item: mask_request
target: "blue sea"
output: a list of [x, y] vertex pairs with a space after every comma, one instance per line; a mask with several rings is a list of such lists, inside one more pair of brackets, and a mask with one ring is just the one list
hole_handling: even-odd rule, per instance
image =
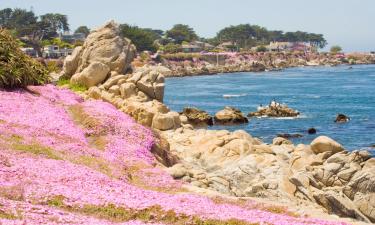
[[[230, 130], [243, 129], [249, 132], [252, 136], [258, 137], [269, 144], [277, 134], [284, 133], [292, 134], [299, 133], [304, 137], [291, 140], [296, 144], [301, 143], [308, 144], [319, 135], [328, 135], [340, 143], [348, 150], [366, 149], [375, 152], [371, 146], [375, 144], [375, 65], [365, 65], [363, 66], [354, 66], [350, 70], [349, 66], [329, 67], [308, 67], [294, 68], [272, 72], [254, 72], [223, 74], [202, 76], [175, 78], [167, 78], [166, 83], [166, 90], [164, 102], [173, 110], [181, 112], [184, 107], [191, 106], [205, 110], [213, 115], [225, 106], [232, 106], [238, 108], [246, 115], [251, 111], [255, 111], [260, 104], [267, 105], [273, 98], [301, 112], [301, 116], [295, 119], [289, 118], [252, 118], [248, 124], [235, 126], [214, 126], [209, 129], [225, 129]], [[338, 113], [343, 113], [351, 118], [350, 122], [343, 124], [334, 123], [335, 118]], [[316, 135], [308, 135], [306, 131], [312, 127], [316, 128], [318, 132]], [[230, 95], [232, 98], [224, 98], [223, 95]]]

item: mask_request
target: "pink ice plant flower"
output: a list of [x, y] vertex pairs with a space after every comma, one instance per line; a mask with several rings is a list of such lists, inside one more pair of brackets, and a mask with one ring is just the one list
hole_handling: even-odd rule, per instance
[[[23, 215], [22, 219], [10, 220], [1, 219], [0, 223], [7, 224], [52, 224], [56, 223], [65, 224], [97, 224], [112, 224], [112, 223], [81, 215], [73, 214], [55, 208], [37, 204], [35, 201], [46, 201], [52, 197], [61, 195], [65, 197], [64, 204], [69, 205], [82, 206], [87, 204], [101, 206], [110, 204], [131, 209], [143, 209], [158, 205], [164, 210], [172, 210], [176, 213], [200, 217], [206, 219], [227, 220], [232, 218], [253, 223], [281, 225], [291, 224], [300, 225], [304, 224], [343, 225], [347, 223], [310, 218], [296, 217], [285, 214], [277, 214], [262, 210], [243, 207], [232, 204], [216, 203], [207, 197], [194, 194], [180, 193], [173, 194], [149, 190], [136, 186], [127, 180], [110, 176], [87, 166], [66, 160], [49, 159], [42, 155], [35, 155], [14, 150], [11, 145], [7, 145], [7, 138], [17, 135], [22, 138], [23, 143], [39, 143], [58, 152], [75, 156], [92, 156], [99, 157], [120, 170], [124, 167], [140, 164], [147, 166], [144, 170], [138, 171], [149, 181], [148, 185], [153, 185], [157, 187], [166, 187], [175, 185], [173, 179], [167, 174], [156, 166], [156, 160], [152, 154], [151, 149], [154, 143], [154, 138], [150, 130], [138, 124], [130, 117], [109, 104], [101, 101], [84, 101], [68, 90], [62, 90], [50, 85], [38, 87], [29, 87], [34, 93], [26, 92], [21, 90], [10, 92], [0, 91], [0, 189], [18, 187], [22, 191], [23, 201], [15, 202], [0, 196], [0, 210], [5, 211], [19, 209]], [[107, 143], [104, 150], [97, 149], [90, 146], [86, 136], [95, 133], [95, 129], [85, 128], [75, 123], [69, 111], [70, 106], [79, 106], [89, 115], [99, 120], [101, 124], [101, 130], [105, 130]], [[138, 221], [129, 221], [123, 224], [144, 224]], [[51, 217], [55, 218], [51, 223]]]

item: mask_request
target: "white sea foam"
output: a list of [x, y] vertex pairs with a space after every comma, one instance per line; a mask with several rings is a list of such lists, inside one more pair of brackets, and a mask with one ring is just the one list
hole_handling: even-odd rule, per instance
[[247, 96], [247, 94], [225, 94], [224, 93], [223, 98], [227, 98], [242, 97]]
[[273, 119], [280, 120], [289, 120], [298, 119], [298, 117], [276, 117]]
[[298, 119], [302, 119], [309, 118], [305, 115], [300, 115], [296, 117], [273, 117], [265, 116], [261, 116], [255, 117], [259, 119], [265, 118], [269, 119], [282, 120], [291, 120]]
[[322, 97], [319, 95], [307, 95], [307, 97], [315, 99], [318, 99]]

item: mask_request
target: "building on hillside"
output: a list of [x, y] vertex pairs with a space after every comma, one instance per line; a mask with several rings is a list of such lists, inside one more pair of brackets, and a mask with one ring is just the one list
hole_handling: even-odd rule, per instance
[[292, 47], [294, 43], [290, 42], [269, 42], [271, 43], [267, 46], [266, 47], [269, 51], [273, 51], [275, 52], [282, 51], [291, 50]]
[[22, 51], [26, 54], [32, 57], [39, 57], [37, 51], [35, 49], [31, 48], [21, 48]]
[[43, 58], [51, 58], [56, 59], [61, 57], [65, 57], [73, 53], [73, 49], [65, 48], [60, 48], [59, 46], [53, 45], [48, 45], [43, 48]]
[[72, 34], [68, 33], [61, 33], [60, 32], [59, 37], [62, 41], [70, 43], [74, 43], [78, 41], [79, 42], [84, 42], [86, 38], [85, 34], [83, 33], [76, 33]]
[[191, 43], [200, 47], [205, 50], [211, 50], [215, 48], [214, 46], [208, 43], [199, 41], [195, 41]]
[[291, 48], [292, 51], [298, 51], [311, 52], [313, 49], [311, 45], [307, 43], [301, 42], [294, 42]]
[[189, 53], [193, 53], [200, 52], [204, 50], [205, 49], [200, 46], [195, 44], [190, 43], [188, 44], [184, 44], [181, 46], [182, 52]]
[[216, 45], [216, 49], [224, 51], [234, 51], [238, 49], [235, 43], [231, 41], [227, 41], [229, 42], [224, 42], [217, 46]]
[[314, 48], [308, 43], [302, 42], [269, 42], [271, 43], [267, 46], [265, 47], [270, 51], [274, 52], [285, 51], [300, 51], [309, 52], [313, 51]]

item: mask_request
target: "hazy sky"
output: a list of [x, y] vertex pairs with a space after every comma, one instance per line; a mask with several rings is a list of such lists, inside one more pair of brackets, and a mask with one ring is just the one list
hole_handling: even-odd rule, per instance
[[86, 25], [91, 28], [96, 27], [111, 19], [115, 20], [121, 23], [127, 23], [138, 26], [165, 30], [170, 28], [173, 24], [180, 23], [190, 24], [200, 36], [211, 37], [215, 35], [217, 31], [226, 26], [243, 23], [258, 24], [267, 28], [288, 31], [294, 31], [299, 30], [324, 34], [330, 45], [336, 44], [340, 45], [347, 51], [375, 51], [375, 0], [226, 0], [115, 0], [0, 0], [0, 8], [11, 7], [16, 7], [28, 9], [32, 8], [37, 15], [53, 12], [68, 15], [72, 30], [81, 25]]

